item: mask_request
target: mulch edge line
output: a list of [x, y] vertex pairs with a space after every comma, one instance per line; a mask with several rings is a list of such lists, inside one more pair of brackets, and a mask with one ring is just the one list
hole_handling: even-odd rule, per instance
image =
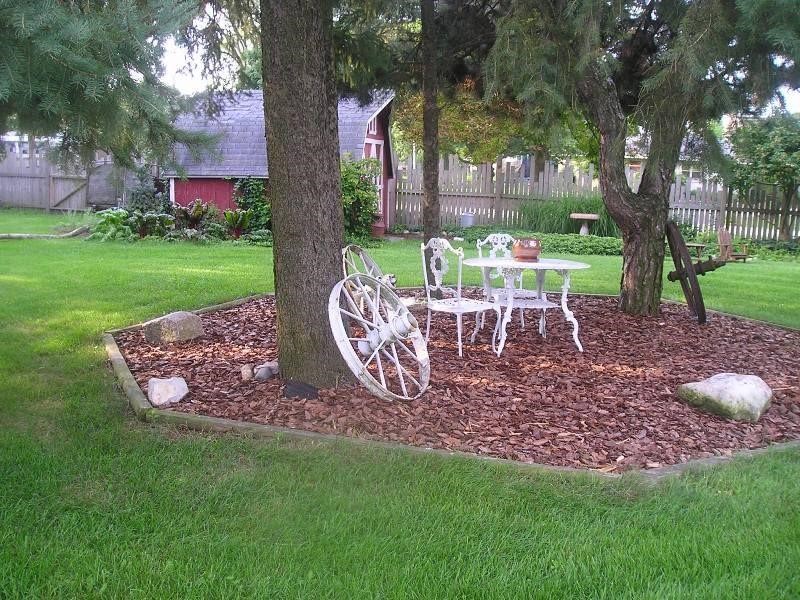
[[[457, 457], [510, 466], [524, 471], [551, 472], [586, 475], [612, 480], [637, 476], [650, 483], [658, 483], [665, 479], [692, 471], [716, 467], [741, 458], [751, 458], [774, 451], [778, 452], [793, 449], [800, 449], [800, 440], [776, 443], [760, 448], [739, 450], [728, 456], [716, 456], [694, 459], [683, 463], [647, 469], [633, 469], [621, 474], [604, 472], [594, 469], [583, 469], [538, 463], [530, 463], [465, 452], [422, 447], [405, 444], [309, 431], [189, 413], [177, 412], [153, 407], [134, 378], [112, 334], [141, 328], [145, 324], [141, 323], [126, 327], [107, 330], [102, 335], [109, 361], [121, 387], [138, 419], [144, 422], [175, 425], [199, 432], [236, 433], [257, 437], [333, 443], [345, 443], [384, 449], [408, 451], [418, 454], [433, 454], [443, 457]], [[273, 293], [262, 293], [190, 311], [197, 315], [236, 307], [252, 300], [274, 295]], [[795, 329], [737, 315], [709, 310], [708, 312], [794, 331]], [[600, 294], [575, 294], [580, 295], [610, 297], [616, 296]], [[663, 299], [662, 302], [682, 303]], [[397, 288], [400, 290], [417, 288]]]

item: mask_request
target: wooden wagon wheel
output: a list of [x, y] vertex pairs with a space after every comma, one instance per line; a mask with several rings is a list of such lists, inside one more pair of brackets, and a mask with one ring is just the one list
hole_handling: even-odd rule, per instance
[[675, 267], [675, 271], [669, 274], [668, 278], [672, 281], [679, 280], [686, 300], [691, 313], [697, 317], [699, 325], [706, 323], [706, 313], [702, 294], [696, 272], [690, 254], [683, 238], [675, 222], [669, 221], [666, 227], [667, 240]]
[[362, 273], [355, 273], [338, 282], [331, 291], [328, 308], [332, 332], [347, 365], [360, 382], [374, 394], [386, 401], [417, 399], [427, 388], [430, 377], [430, 363], [426, 343], [415, 318], [389, 285], [378, 279]]

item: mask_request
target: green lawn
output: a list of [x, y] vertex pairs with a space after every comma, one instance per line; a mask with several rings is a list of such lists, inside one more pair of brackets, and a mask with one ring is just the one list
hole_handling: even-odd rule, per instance
[[[270, 250], [252, 247], [98, 243], [75, 240], [25, 240], [0, 244], [0, 598], [125, 597], [140, 598], [237, 597], [320, 598], [604, 597], [611, 598], [790, 598], [800, 596], [800, 452], [778, 452], [649, 487], [634, 477], [607, 482], [580, 475], [524, 472], [482, 462], [350, 446], [253, 440], [234, 436], [200, 435], [140, 423], [133, 418], [107, 367], [98, 334], [103, 330], [136, 322], [178, 308], [188, 309], [272, 289]], [[709, 305], [800, 327], [796, 294], [800, 268], [796, 263], [756, 263], [728, 266], [703, 280]], [[404, 285], [419, 284], [417, 244], [402, 241], [372, 252]], [[575, 277], [576, 290], [613, 293], [619, 279], [619, 258], [573, 257], [592, 263], [592, 269]], [[676, 297], [678, 285], [669, 283], [668, 295]]]
[[54, 211], [49, 213], [41, 210], [12, 209], [0, 206], [0, 233], [30, 233], [51, 234], [77, 228], [84, 224], [88, 223], [91, 217], [86, 213], [73, 213]]

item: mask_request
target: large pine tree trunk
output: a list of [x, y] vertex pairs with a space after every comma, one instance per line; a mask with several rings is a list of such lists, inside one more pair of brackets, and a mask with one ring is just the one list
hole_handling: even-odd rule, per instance
[[[434, 0], [421, 0], [423, 72], [423, 189], [424, 193], [423, 206], [423, 236], [426, 241], [440, 235], [440, 211], [438, 181], [439, 141], [438, 127], [439, 111], [437, 100], [438, 90], [437, 67], [437, 47]], [[428, 266], [429, 278], [432, 282], [432, 276]]]
[[272, 207], [274, 269], [277, 317], [277, 340], [282, 377], [321, 387], [333, 385], [347, 372], [331, 332], [327, 308], [329, 292], [342, 275], [340, 252], [343, 240], [343, 211], [340, 196], [337, 101], [332, 54], [332, 15], [330, 2], [312, 0], [261, 0], [261, 30], [264, 100]]

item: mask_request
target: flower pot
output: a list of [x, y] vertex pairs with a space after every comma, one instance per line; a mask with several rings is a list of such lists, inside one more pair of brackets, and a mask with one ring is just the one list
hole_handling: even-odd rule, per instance
[[512, 248], [512, 256], [517, 260], [534, 262], [538, 261], [541, 250], [541, 241], [535, 238], [522, 238], [515, 241]]

